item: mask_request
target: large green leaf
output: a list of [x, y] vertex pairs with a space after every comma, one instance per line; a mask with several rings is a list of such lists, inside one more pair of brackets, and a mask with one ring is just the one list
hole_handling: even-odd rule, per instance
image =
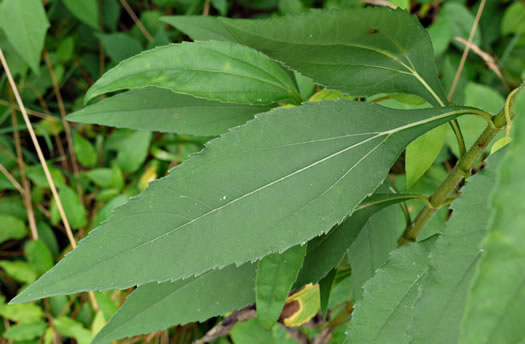
[[306, 251], [306, 245], [297, 245], [282, 253], [276, 253], [268, 255], [259, 261], [256, 282], [256, 294], [257, 316], [262, 326], [267, 329], [271, 329], [278, 319], [280, 315], [292, 286], [296, 279], [299, 271], [303, 263]]
[[435, 236], [422, 242], [414, 243], [400, 248], [392, 252], [388, 261], [364, 286], [364, 292], [361, 300], [356, 303], [348, 329], [346, 343], [383, 343], [402, 344], [410, 342], [405, 330], [411, 318], [413, 306], [417, 298], [418, 286], [425, 277], [428, 271], [428, 253], [435, 241]]
[[202, 154], [196, 154], [172, 170], [169, 176], [152, 182], [146, 191], [115, 211], [112, 217], [82, 240], [78, 247], [37, 282], [23, 291], [13, 302], [22, 302], [47, 296], [93, 289], [123, 288], [155, 281], [174, 280], [200, 274], [211, 269], [258, 259], [271, 253], [284, 250], [325, 233], [344, 220], [367, 195], [372, 193], [385, 178], [390, 168], [406, 145], [416, 137], [468, 110], [456, 107], [408, 111], [390, 109], [368, 103], [337, 100], [305, 104], [301, 106], [268, 112], [210, 142]]
[[301, 98], [295, 85], [286, 72], [276, 63], [262, 54], [250, 48], [229, 42], [212, 41], [214, 42], [203, 42], [172, 44], [146, 51], [124, 61], [106, 73], [88, 90], [85, 98], [86, 102], [100, 94], [125, 89], [141, 88], [149, 86], [154, 86], [171, 90], [175, 92], [218, 101], [248, 104], [269, 104], [281, 102], [296, 104], [301, 103]]
[[525, 338], [525, 274], [525, 230], [525, 204], [522, 197], [525, 192], [525, 179], [523, 175], [525, 163], [525, 92], [522, 91], [517, 98], [515, 108], [519, 111], [514, 122], [513, 141], [505, 154], [498, 171], [495, 191], [492, 195], [492, 211], [489, 232], [482, 245], [483, 253], [472, 283], [462, 324], [459, 343], [489, 343], [493, 344], [522, 343]]
[[[281, 17], [263, 20], [246, 20], [219, 18], [213, 25], [209, 19], [204, 19], [209, 31], [212, 27], [224, 39], [233, 39], [237, 42], [259, 50], [327, 87], [346, 92], [354, 96], [368, 96], [383, 92], [413, 93], [421, 96], [434, 105], [442, 105], [448, 103], [437, 77], [437, 72], [434, 62], [434, 53], [428, 34], [415, 17], [403, 10], [392, 10], [388, 8], [366, 8], [362, 9], [331, 11], [313, 11], [306, 15]], [[210, 34], [199, 27], [203, 20], [196, 17], [169, 17], [163, 19], [185, 32], [195, 39], [211, 39]], [[229, 33], [224, 35], [224, 29]]]
[[257, 113], [264, 112], [271, 108], [267, 106], [258, 106], [239, 104], [230, 104], [196, 98], [186, 95], [176, 94], [168, 90], [156, 88], [146, 88], [132, 91], [108, 98], [98, 103], [89, 106], [68, 116], [67, 119], [71, 121], [134, 129], [177, 133], [204, 136], [221, 134], [230, 128], [244, 123], [250, 119]]
[[49, 25], [49, 23], [41, 0], [4, 0], [0, 6], [0, 26], [4, 31], [10, 43], [16, 51], [29, 65], [38, 74], [45, 36]]
[[500, 160], [491, 158], [487, 168], [471, 178], [466, 186], [462, 188], [460, 197], [452, 204], [453, 214], [442, 234], [437, 241], [429, 256], [430, 269], [427, 277], [420, 285], [420, 294], [417, 301], [412, 321], [409, 327], [409, 335], [413, 338], [412, 343], [428, 344], [457, 343], [459, 332], [459, 327], [465, 307], [467, 293], [477, 264], [481, 253], [479, 247], [481, 241], [487, 232], [487, 222], [489, 221], [490, 211], [486, 196], [493, 188], [495, 180], [495, 168]]
[[93, 343], [108, 343], [121, 338], [150, 332], [167, 328], [176, 324], [183, 324], [194, 321], [203, 321], [213, 316], [220, 315], [255, 302], [255, 286], [256, 264], [246, 264], [239, 267], [230, 266], [220, 270], [209, 271], [198, 277], [172, 282], [160, 283], [151, 283], [140, 287], [134, 291], [122, 307], [106, 326], [99, 332]]

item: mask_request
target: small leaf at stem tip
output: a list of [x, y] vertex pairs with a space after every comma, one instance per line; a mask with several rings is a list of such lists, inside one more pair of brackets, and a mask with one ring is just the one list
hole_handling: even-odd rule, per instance
[[492, 155], [512, 142], [512, 138], [510, 137], [503, 137], [495, 142], [492, 147], [491, 150], [490, 154]]

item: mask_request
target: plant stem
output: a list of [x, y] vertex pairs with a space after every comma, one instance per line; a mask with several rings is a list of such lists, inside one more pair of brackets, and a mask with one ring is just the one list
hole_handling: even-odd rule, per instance
[[[404, 245], [416, 241], [417, 236], [430, 220], [436, 211], [446, 202], [449, 195], [463, 178], [470, 175], [470, 171], [475, 162], [477, 161], [493, 138], [502, 130], [506, 127], [506, 112], [504, 107], [497, 115], [492, 118], [492, 124], [489, 124], [474, 144], [457, 163], [446, 179], [441, 184], [430, 198], [430, 204], [426, 205], [420, 212], [411, 226], [407, 227], [403, 235], [399, 240], [399, 246]], [[509, 97], [509, 102], [512, 104], [514, 92]], [[510, 112], [507, 116], [513, 116]]]

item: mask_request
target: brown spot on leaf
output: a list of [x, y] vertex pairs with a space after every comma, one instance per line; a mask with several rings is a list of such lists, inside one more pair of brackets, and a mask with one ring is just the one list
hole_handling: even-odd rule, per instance
[[291, 317], [295, 315], [296, 313], [300, 311], [301, 308], [300, 303], [298, 300], [293, 300], [292, 302], [286, 303], [280, 316], [280, 320], [286, 319]]
[[379, 30], [377, 29], [372, 29], [368, 31], [368, 34], [375, 34], [379, 32]]

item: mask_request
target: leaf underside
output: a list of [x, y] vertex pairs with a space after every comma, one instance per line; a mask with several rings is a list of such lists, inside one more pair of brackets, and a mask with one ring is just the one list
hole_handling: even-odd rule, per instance
[[48, 296], [90, 290], [125, 288], [154, 281], [159, 282], [189, 277], [212, 269], [256, 260], [273, 252], [280, 252], [327, 232], [351, 214], [354, 208], [384, 180], [390, 168], [405, 146], [417, 136], [458, 116], [458, 108], [442, 108], [407, 111], [396, 110], [366, 103], [339, 100], [311, 103], [289, 109], [280, 109], [259, 115], [255, 119], [210, 142], [205, 150], [173, 169], [169, 175], [151, 183], [146, 191], [115, 211], [112, 217], [90, 233], [79, 245], [50, 271], [16, 297], [12, 302], [24, 302]]

